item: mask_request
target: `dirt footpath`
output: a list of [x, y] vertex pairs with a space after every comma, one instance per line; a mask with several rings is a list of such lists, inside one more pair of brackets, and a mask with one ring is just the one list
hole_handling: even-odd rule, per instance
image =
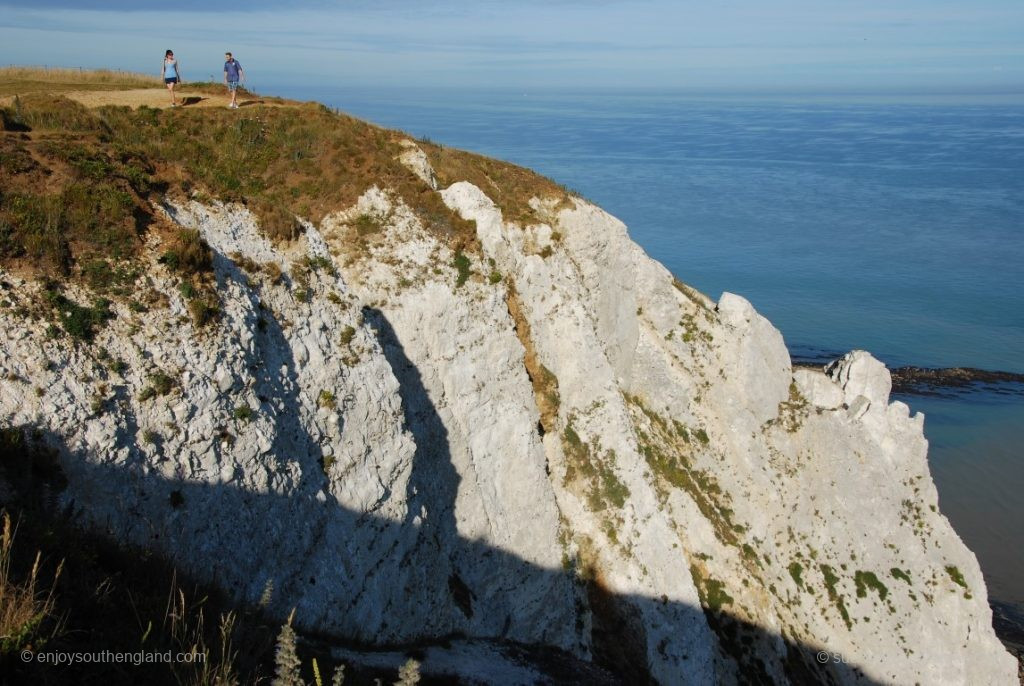
[[[162, 109], [170, 108], [170, 98], [166, 88], [148, 88], [125, 90], [88, 90], [64, 92], [60, 94], [91, 108], [110, 105], [128, 106], [134, 108], [145, 106]], [[187, 86], [176, 90], [176, 96], [179, 103], [186, 107], [227, 107], [231, 97], [225, 92], [216, 96], [205, 92], [190, 91]], [[237, 100], [240, 107], [256, 105], [271, 106], [287, 106], [281, 102], [267, 101], [251, 94], [240, 93]], [[0, 99], [0, 106], [8, 105], [13, 101], [14, 95]]]

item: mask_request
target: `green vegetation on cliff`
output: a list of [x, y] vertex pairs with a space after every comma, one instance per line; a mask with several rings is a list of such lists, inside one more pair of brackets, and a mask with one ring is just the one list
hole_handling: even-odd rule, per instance
[[[57, 276], [78, 276], [86, 260], [129, 260], [139, 249], [144, 232], [160, 225], [151, 206], [165, 196], [186, 196], [244, 203], [259, 216], [263, 232], [274, 240], [292, 240], [302, 231], [295, 215], [316, 222], [329, 213], [350, 206], [373, 185], [394, 192], [415, 211], [427, 227], [450, 240], [456, 248], [471, 248], [475, 240], [474, 226], [446, 208], [441, 198], [398, 160], [406, 134], [373, 126], [318, 104], [280, 101], [235, 111], [201, 106], [166, 110], [109, 105], [90, 109], [60, 94], [41, 92], [38, 83], [46, 83], [46, 71], [34, 85], [18, 92], [18, 83], [27, 83], [25, 69], [12, 82], [10, 71], [0, 73], [0, 93], [19, 92], [0, 109], [0, 266], [18, 265]], [[528, 201], [535, 196], [565, 198], [562, 188], [523, 168], [432, 144], [423, 145], [444, 184], [466, 179], [498, 192], [496, 199], [506, 216], [526, 221], [535, 215]], [[99, 74], [94, 83], [87, 72], [79, 75], [78, 83], [119, 87], [143, 86], [143, 81], [118, 84]], [[54, 91], [65, 90], [55, 81]]]

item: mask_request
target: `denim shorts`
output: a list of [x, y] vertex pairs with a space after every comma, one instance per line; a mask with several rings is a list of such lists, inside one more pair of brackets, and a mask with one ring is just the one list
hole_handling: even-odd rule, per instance
[[236, 80], [234, 81], [228, 81], [227, 84], [229, 91], [235, 91], [238, 87], [239, 83], [240, 82]]
[[164, 79], [165, 84], [174, 84], [178, 83], [178, 78], [176, 77], [172, 77], [168, 78]]

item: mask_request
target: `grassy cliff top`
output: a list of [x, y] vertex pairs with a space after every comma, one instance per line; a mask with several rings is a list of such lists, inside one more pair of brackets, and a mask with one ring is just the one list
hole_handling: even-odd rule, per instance
[[[0, 266], [62, 278], [80, 276], [89, 263], [130, 260], [137, 252], [147, 231], [160, 228], [150, 208], [160, 197], [194, 194], [247, 205], [259, 217], [262, 230], [274, 240], [292, 240], [301, 232], [294, 215], [317, 222], [327, 214], [351, 206], [363, 192], [375, 185], [392, 191], [417, 212], [428, 227], [461, 246], [474, 242], [473, 227], [450, 211], [440, 197], [397, 160], [408, 134], [375, 126], [318, 104], [246, 95], [240, 110], [227, 110], [223, 87], [213, 84], [186, 84], [181, 93], [190, 106], [169, 109], [167, 95], [153, 77], [125, 73], [9, 68], [0, 72]], [[537, 220], [528, 202], [533, 196], [563, 198], [568, 194], [557, 184], [521, 167], [433, 144], [422, 144], [443, 186], [465, 179], [482, 187], [510, 219], [527, 223]]]
[[94, 70], [23, 67], [0, 67], [0, 97], [37, 92], [60, 93], [73, 91], [120, 90], [158, 87], [162, 85], [160, 79], [156, 76], [109, 70]]

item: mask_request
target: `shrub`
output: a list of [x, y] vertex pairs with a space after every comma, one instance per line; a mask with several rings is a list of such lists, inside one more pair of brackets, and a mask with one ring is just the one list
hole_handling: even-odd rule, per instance
[[801, 588], [803, 587], [802, 574], [803, 568], [801, 562], [793, 561], [788, 568], [790, 574], [797, 586]]
[[382, 223], [378, 218], [366, 213], [362, 213], [354, 220], [352, 224], [355, 229], [358, 236], [363, 237], [380, 232], [382, 229]]
[[457, 271], [456, 288], [461, 287], [468, 279], [472, 272], [470, 268], [471, 263], [468, 257], [460, 250], [455, 255], [452, 265]]
[[174, 384], [173, 379], [160, 371], [150, 376], [150, 379], [152, 386], [158, 395], [165, 395], [170, 392]]
[[891, 575], [895, 578], [903, 581], [908, 584], [908, 585], [912, 583], [908, 572], [904, 572], [902, 569], [894, 567], [890, 571]]
[[342, 331], [339, 337], [340, 344], [344, 346], [348, 346], [352, 341], [356, 333], [356, 329], [351, 326], [346, 326]]
[[278, 636], [275, 654], [275, 678], [273, 682], [274, 686], [304, 686], [300, 673], [301, 663], [296, 650], [296, 635], [291, 626], [294, 615], [294, 610], [285, 625], [283, 625]]
[[293, 212], [289, 211], [282, 203], [262, 200], [252, 204], [258, 216], [260, 227], [264, 235], [273, 240], [280, 241], [295, 241], [305, 230]]
[[188, 229], [179, 229], [160, 259], [170, 270], [183, 274], [202, 274], [211, 272], [213, 268], [212, 259], [212, 251], [198, 230]]
[[283, 273], [280, 266], [277, 262], [272, 261], [263, 265], [263, 270], [271, 284], [276, 284], [281, 280]]
[[155, 397], [167, 395], [172, 389], [174, 385], [173, 379], [169, 376], [162, 372], [157, 372], [149, 376], [150, 383], [141, 393], [139, 399], [145, 401]]
[[401, 668], [398, 673], [399, 679], [395, 686], [415, 686], [419, 683], [421, 678], [420, 673], [420, 663], [411, 657]]
[[192, 318], [195, 324], [201, 327], [217, 319], [220, 314], [220, 309], [218, 303], [213, 300], [212, 296], [206, 295], [199, 297], [194, 297], [188, 301], [187, 307]]
[[867, 591], [869, 588], [877, 592], [881, 600], [884, 600], [888, 594], [888, 589], [878, 578], [873, 572], [858, 570], [855, 574], [854, 579], [857, 597], [862, 598], [866, 597]]
[[243, 421], [251, 421], [255, 414], [251, 407], [248, 405], [241, 405], [234, 408], [233, 415], [236, 420]]
[[55, 289], [46, 290], [47, 299], [57, 313], [58, 318], [64, 330], [74, 338], [88, 342], [92, 340], [97, 330], [115, 316], [110, 309], [110, 301], [102, 298], [95, 301], [92, 307], [84, 307], [71, 300]]

